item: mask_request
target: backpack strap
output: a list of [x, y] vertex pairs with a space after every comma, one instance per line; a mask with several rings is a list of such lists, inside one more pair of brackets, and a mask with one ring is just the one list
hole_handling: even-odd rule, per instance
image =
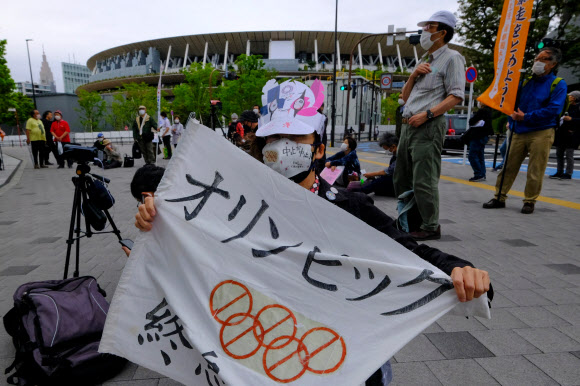
[[550, 95], [554, 90], [556, 86], [557, 86], [559, 82], [563, 80], [564, 79], [560, 77], [556, 77], [552, 83], [551, 86], [550, 91]]

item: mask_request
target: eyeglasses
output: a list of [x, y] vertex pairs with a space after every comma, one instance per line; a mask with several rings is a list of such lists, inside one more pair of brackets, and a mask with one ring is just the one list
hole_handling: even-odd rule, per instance
[[422, 27], [423, 31], [428, 31], [432, 28], [430, 27], [437, 27], [438, 25], [438, 23], [428, 23], [424, 26]]

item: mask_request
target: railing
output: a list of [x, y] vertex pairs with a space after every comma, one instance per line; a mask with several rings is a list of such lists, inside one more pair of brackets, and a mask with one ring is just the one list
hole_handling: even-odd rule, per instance
[[[115, 145], [122, 145], [131, 144], [134, 142], [133, 133], [130, 129], [129, 131], [117, 131], [103, 132], [105, 138], [110, 139]], [[80, 144], [84, 146], [90, 146], [96, 141], [98, 132], [86, 133], [72, 132], [74, 133], [70, 133], [71, 142]], [[11, 147], [26, 146], [26, 136], [21, 134], [20, 138], [16, 134], [11, 136], [5, 136], [4, 141], [0, 141], [0, 146], [5, 147]]]

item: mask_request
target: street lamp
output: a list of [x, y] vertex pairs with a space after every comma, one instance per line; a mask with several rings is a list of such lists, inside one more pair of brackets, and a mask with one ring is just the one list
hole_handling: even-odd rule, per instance
[[334, 140], [336, 117], [336, 77], [337, 57], [338, 49], [337, 44], [338, 46], [337, 35], [337, 26], [338, 4], [338, 0], [336, 0], [335, 11], [335, 23], [334, 40], [335, 46], [333, 60], [333, 72], [332, 95], [332, 101], [331, 124], [331, 133], [330, 146], [333, 147], [334, 145]]
[[35, 109], [37, 109], [36, 98], [32, 72], [30, 56], [29, 50], [29, 46], [28, 42], [34, 40], [32, 39], [26, 39], [27, 50], [28, 56], [29, 65], [31, 80], [32, 90], [33, 94], [33, 98]]

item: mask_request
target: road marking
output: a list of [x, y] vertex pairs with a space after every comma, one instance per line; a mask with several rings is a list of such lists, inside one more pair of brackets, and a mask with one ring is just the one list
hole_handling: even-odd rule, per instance
[[[483, 189], [488, 190], [495, 192], [495, 186], [485, 184], [476, 182], [472, 182], [465, 180], [449, 176], [441, 175], [440, 178], [447, 181], [466, 185]], [[564, 207], [573, 209], [580, 210], [580, 203], [542, 196], [539, 196], [537, 201], [544, 202]], [[385, 163], [376, 161], [359, 158], [359, 161], [374, 164], [381, 166], [388, 167], [389, 165]], [[519, 191], [510, 190], [507, 195], [524, 198], [524, 193]]]

